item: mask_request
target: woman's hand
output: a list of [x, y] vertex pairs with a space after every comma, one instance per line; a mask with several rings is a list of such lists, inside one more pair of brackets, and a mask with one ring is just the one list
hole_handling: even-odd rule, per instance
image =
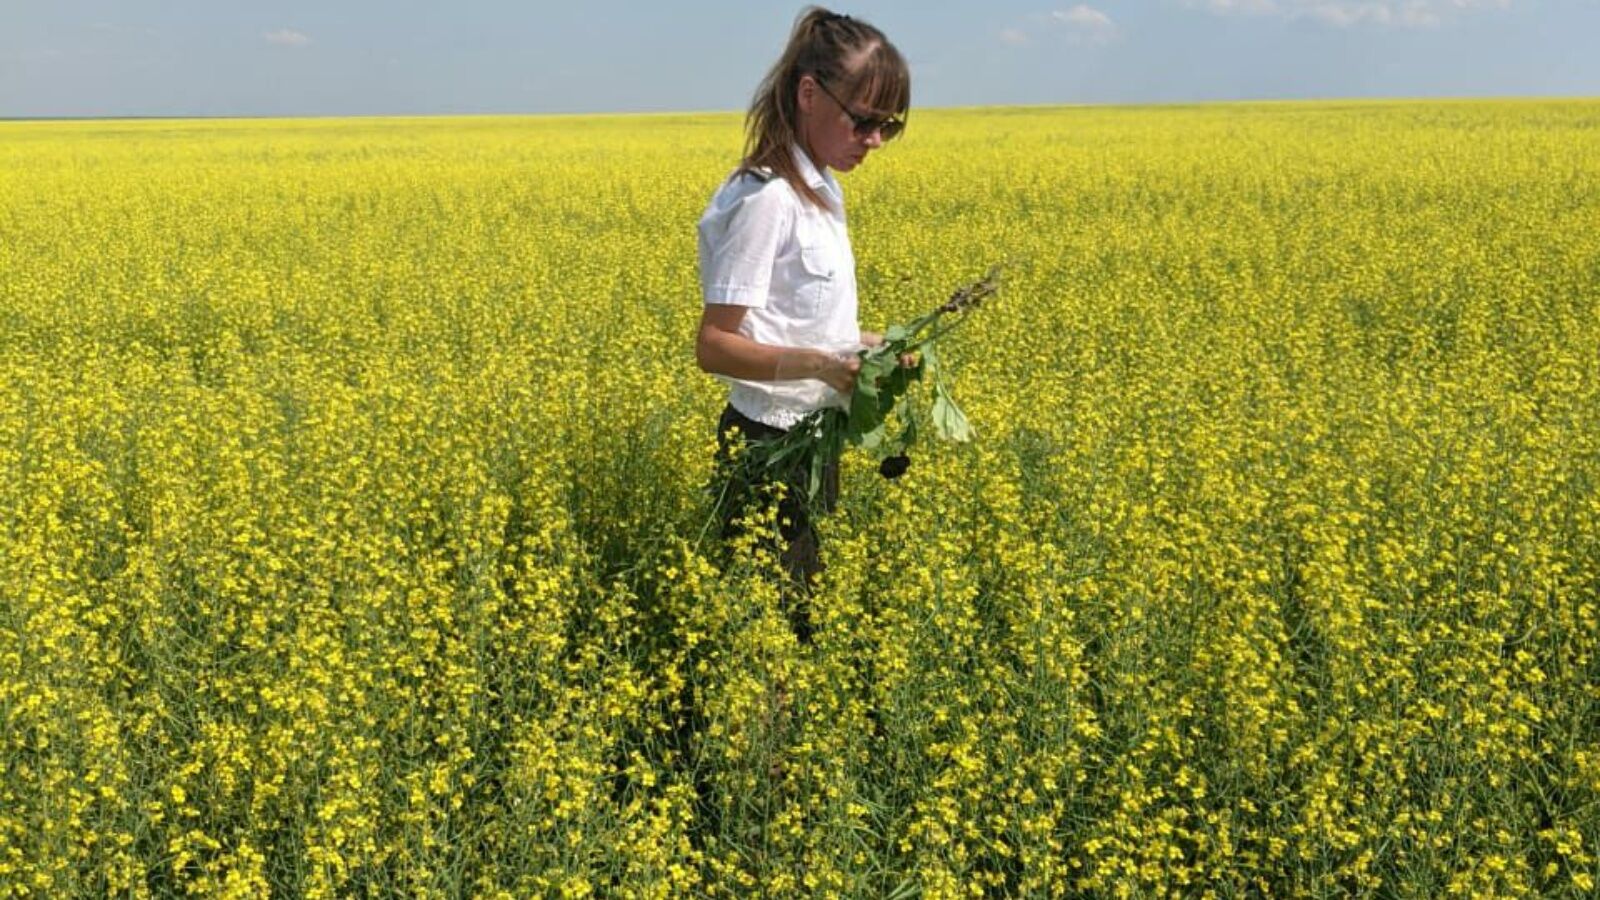
[[[880, 333], [865, 331], [860, 331], [860, 343], [867, 348], [877, 347], [884, 343], [884, 338]], [[918, 355], [914, 352], [899, 355], [898, 363], [901, 367], [910, 368], [915, 367], [918, 363]]]
[[860, 359], [853, 354], [835, 354], [822, 351], [813, 351], [818, 355], [816, 377], [823, 381], [840, 394], [848, 396], [853, 391], [860, 368]]

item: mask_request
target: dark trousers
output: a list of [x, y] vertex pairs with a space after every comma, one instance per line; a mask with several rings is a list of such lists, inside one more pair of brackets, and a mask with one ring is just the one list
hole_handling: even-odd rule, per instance
[[[779, 558], [791, 581], [786, 612], [801, 643], [811, 643], [813, 631], [809, 611], [810, 580], [825, 569], [813, 520], [813, 509], [805, 500], [810, 477], [811, 455], [805, 454], [776, 474], [730, 460], [730, 452], [736, 441], [765, 441], [784, 435], [785, 431], [748, 418], [728, 404], [718, 421], [717, 484], [721, 498], [719, 509], [724, 541], [736, 537], [741, 531], [738, 519], [764, 500], [764, 488], [778, 480], [787, 487], [778, 506], [778, 526], [782, 544]], [[814, 511], [831, 512], [836, 508], [839, 491], [838, 458], [825, 460]]]

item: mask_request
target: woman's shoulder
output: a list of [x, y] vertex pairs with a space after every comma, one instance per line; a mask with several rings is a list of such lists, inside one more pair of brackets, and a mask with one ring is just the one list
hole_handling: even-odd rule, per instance
[[725, 179], [719, 190], [743, 196], [761, 193], [783, 193], [782, 188], [789, 186], [785, 179], [768, 166], [758, 166], [742, 165], [733, 170]]
[[734, 169], [727, 178], [733, 180], [744, 178], [750, 179], [757, 183], [763, 184], [772, 180], [776, 175], [775, 171], [769, 166], [762, 166], [743, 163]]
[[718, 188], [712, 199], [710, 206], [714, 209], [731, 210], [736, 207], [757, 208], [773, 213], [789, 212], [799, 198], [785, 179], [768, 168], [741, 166], [731, 172]]

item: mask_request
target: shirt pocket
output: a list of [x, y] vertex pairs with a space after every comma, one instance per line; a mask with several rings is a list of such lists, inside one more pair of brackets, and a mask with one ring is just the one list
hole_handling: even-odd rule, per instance
[[797, 235], [799, 246], [799, 268], [796, 289], [797, 311], [802, 317], [810, 318], [818, 316], [836, 292], [840, 279], [844, 276], [843, 265], [836, 242], [830, 236], [807, 229]]

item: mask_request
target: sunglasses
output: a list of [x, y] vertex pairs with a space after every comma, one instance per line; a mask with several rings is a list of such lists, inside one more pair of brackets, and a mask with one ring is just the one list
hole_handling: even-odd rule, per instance
[[864, 140], [876, 132], [880, 134], [883, 141], [887, 142], [901, 134], [905, 127], [904, 120], [892, 116], [886, 117], [866, 116], [858, 115], [835, 96], [820, 79], [816, 79], [816, 83], [823, 92], [838, 105], [852, 121], [856, 137]]

